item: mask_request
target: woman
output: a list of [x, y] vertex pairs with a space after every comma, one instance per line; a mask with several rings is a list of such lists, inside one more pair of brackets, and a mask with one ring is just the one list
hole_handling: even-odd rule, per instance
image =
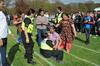
[[60, 36], [62, 40], [62, 42], [59, 46], [59, 48], [65, 48], [67, 52], [68, 53], [69, 53], [72, 47], [72, 43], [74, 39], [75, 35], [76, 37], [76, 33], [75, 29], [74, 24], [71, 19], [70, 19], [68, 14], [64, 13], [62, 15], [62, 19], [60, 23], [56, 25], [56, 27], [61, 26], [62, 28]]
[[48, 21], [47, 17], [44, 16], [44, 10], [40, 9], [39, 8], [39, 13], [36, 19], [37, 32], [38, 40], [37, 38], [39, 47], [40, 45], [42, 40], [43, 40], [42, 36], [46, 33], [47, 29]]
[[20, 36], [22, 30], [21, 27], [23, 19], [22, 20], [22, 15], [20, 14], [16, 15], [14, 15], [13, 20], [13, 24], [16, 26], [17, 30], [17, 35], [19, 36], [17, 40], [18, 45], [19, 44], [23, 41], [22, 40]]
[[61, 39], [58, 33], [55, 31], [56, 27], [54, 26], [50, 26], [50, 32], [48, 33], [49, 35], [49, 40], [51, 40], [53, 45], [54, 45], [54, 48], [57, 49], [58, 49], [59, 44], [61, 44]]

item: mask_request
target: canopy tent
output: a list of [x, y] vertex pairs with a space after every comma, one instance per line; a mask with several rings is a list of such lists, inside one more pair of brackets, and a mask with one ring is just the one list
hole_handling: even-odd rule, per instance
[[100, 11], [100, 7], [96, 8], [95, 7], [94, 11]]

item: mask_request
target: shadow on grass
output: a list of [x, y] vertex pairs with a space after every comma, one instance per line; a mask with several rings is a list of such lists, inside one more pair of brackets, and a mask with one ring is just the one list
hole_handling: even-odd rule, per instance
[[77, 37], [75, 39], [83, 43], [87, 42], [86, 41], [81, 39]]
[[8, 54], [8, 59], [7, 57], [8, 65], [9, 66], [11, 66], [12, 63], [18, 50], [19, 50], [19, 44], [15, 44], [10, 50]]

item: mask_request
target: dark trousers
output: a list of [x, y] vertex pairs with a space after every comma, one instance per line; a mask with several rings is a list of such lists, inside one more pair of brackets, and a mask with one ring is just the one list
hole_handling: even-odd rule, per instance
[[91, 29], [91, 32], [89, 32], [93, 35], [96, 35], [95, 26], [94, 24]]
[[63, 51], [61, 50], [55, 50], [49, 51], [51, 50], [46, 50], [40, 49], [40, 53], [45, 57], [48, 58], [53, 57], [57, 59], [55, 60], [63, 60]]
[[86, 39], [86, 43], [90, 43], [90, 32], [91, 28], [85, 28]]
[[60, 26], [56, 28], [56, 32], [59, 34], [60, 34], [62, 29], [61, 28], [63, 27]]
[[41, 42], [43, 39], [43, 35], [45, 34], [47, 30], [45, 29], [37, 29], [37, 34], [38, 32], [37, 36], [37, 40], [39, 47], [41, 43]]
[[96, 28], [97, 31], [97, 34], [100, 35], [100, 21], [98, 21], [96, 26], [97, 30]]
[[100, 26], [97, 26], [97, 34], [100, 35]]
[[82, 24], [80, 23], [75, 23], [75, 28], [77, 32], [81, 32], [81, 30], [82, 26], [81, 28]]
[[33, 54], [32, 56], [33, 52], [34, 43], [32, 39], [31, 34], [28, 34], [29, 39], [29, 43], [26, 43], [26, 39], [25, 34], [23, 31], [21, 34], [22, 40], [25, 50], [25, 56], [24, 54], [25, 58], [27, 58], [28, 61], [31, 61], [33, 58]]
[[7, 38], [3, 38], [2, 41], [3, 39], [3, 45], [4, 46], [0, 47], [0, 51], [1, 55], [2, 66], [7, 66], [6, 54], [7, 44]]

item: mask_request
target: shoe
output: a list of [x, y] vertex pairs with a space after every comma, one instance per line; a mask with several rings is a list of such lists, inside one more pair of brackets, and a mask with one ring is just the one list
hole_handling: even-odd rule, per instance
[[24, 59], [27, 59], [27, 57], [28, 56], [24, 55]]
[[96, 37], [97, 36], [92, 37], [95, 39]]
[[88, 41], [87, 41], [85, 42], [87, 46], [90, 42]]
[[29, 64], [35, 65], [37, 63], [34, 61], [28, 61]]
[[57, 60], [57, 63], [62, 64], [64, 64], [64, 62], [60, 60]]
[[55, 57], [51, 57], [52, 60], [56, 61], [56, 58]]
[[97, 34], [96, 36], [98, 36]]

